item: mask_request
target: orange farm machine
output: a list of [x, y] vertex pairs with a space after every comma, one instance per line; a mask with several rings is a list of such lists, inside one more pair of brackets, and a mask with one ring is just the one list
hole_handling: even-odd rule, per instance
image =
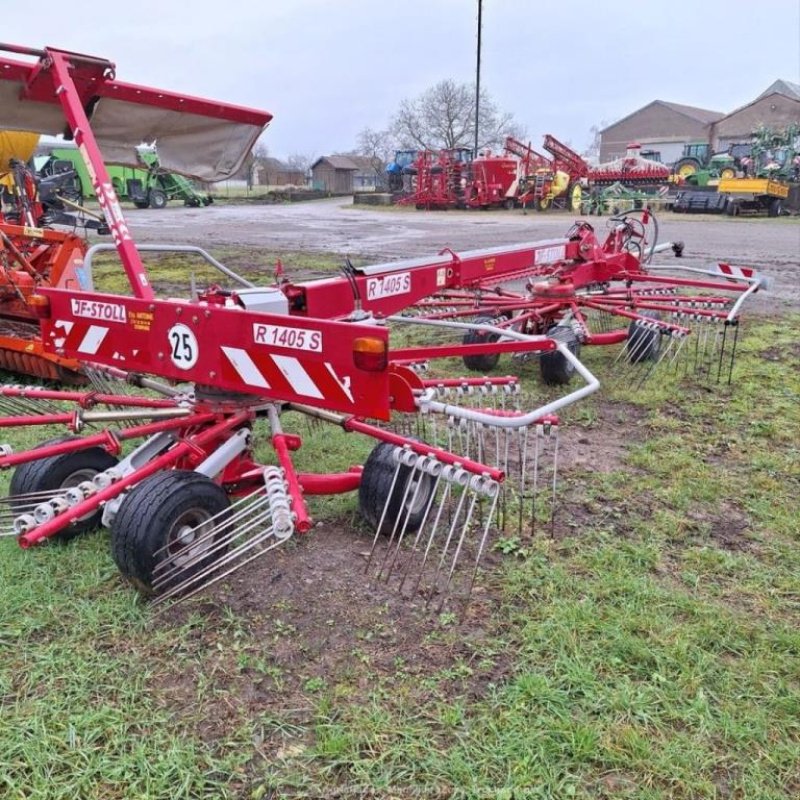
[[[400, 591], [441, 608], [449, 598], [468, 598], [483, 555], [500, 529], [530, 536], [556, 483], [559, 411], [597, 391], [600, 383], [578, 358], [580, 344], [620, 345], [620, 362], [648, 374], [660, 365], [674, 365], [695, 339], [703, 343], [694, 368], [707, 371], [711, 352], [721, 365], [732, 361], [741, 305], [763, 282], [753, 270], [724, 266], [675, 279], [650, 263], [657, 247], [654, 220], [646, 215], [616, 219], [602, 241], [586, 223], [576, 224], [560, 239], [355, 267], [346, 261], [341, 274], [314, 281], [256, 286], [223, 267], [234, 288], [212, 285], [188, 298], [157, 298], [102, 161], [105, 154], [130, 150], [130, 140], [158, 134], [163, 167], [210, 181], [235, 172], [272, 117], [265, 112], [120, 82], [108, 60], [56, 50], [0, 45], [10, 56], [0, 57], [0, 126], [50, 133], [69, 129], [85, 158], [113, 243], [88, 250], [81, 265], [90, 288], [94, 253], [113, 247], [131, 287], [127, 294], [103, 294], [79, 285], [38, 285], [27, 301], [39, 320], [42, 352], [81, 363], [93, 389], [84, 391], [13, 385], [0, 387], [0, 428], [47, 426], [43, 444], [17, 452], [8, 444], [0, 452], [0, 468], [14, 469], [2, 516], [7, 530], [24, 549], [103, 525], [110, 529], [112, 555], [123, 576], [157, 602], [192, 595], [312, 528], [309, 497], [356, 491], [361, 515], [375, 531], [366, 569], [374, 578], [395, 582]], [[332, 474], [301, 473], [292, 460], [303, 439], [289, 429], [299, 419], [320, 422], [372, 440], [374, 447], [365, 462]], [[503, 354], [541, 361], [544, 379], [559, 385], [576, 376], [580, 383], [543, 402], [511, 375], [433, 378], [422, 367], [441, 358], [456, 358], [484, 372]], [[270, 443], [274, 456], [261, 464], [255, 454], [259, 436]]]
[[[84, 285], [82, 267], [87, 248], [85, 239], [74, 232], [78, 227], [91, 228], [102, 233], [109, 231], [102, 217], [93, 219], [68, 213], [70, 201], [60, 196], [59, 191], [71, 176], [64, 174], [40, 181], [23, 161], [11, 158], [0, 167], [5, 176], [4, 204], [0, 205], [0, 368], [15, 372], [52, 380], [81, 381], [78, 361], [44, 351], [32, 299], [40, 286], [59, 286], [65, 288], [79, 288]], [[69, 231], [56, 229], [55, 225], [73, 228]]]

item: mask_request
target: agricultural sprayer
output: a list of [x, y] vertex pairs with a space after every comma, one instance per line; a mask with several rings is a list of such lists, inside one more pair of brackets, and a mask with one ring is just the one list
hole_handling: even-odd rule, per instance
[[[22, 547], [77, 534], [102, 523], [111, 529], [113, 556], [122, 573], [145, 592], [164, 598], [190, 595], [312, 527], [306, 497], [357, 490], [361, 515], [376, 529], [368, 566], [373, 573], [440, 604], [453, 594], [468, 594], [489, 538], [499, 523], [529, 528], [537, 519], [537, 495], [555, 485], [559, 410], [596, 391], [599, 382], [558, 339], [469, 321], [420, 319], [401, 313], [437, 292], [477, 285], [494, 266], [510, 273], [535, 263], [539, 245], [488, 250], [356, 268], [347, 263], [341, 276], [304, 283], [257, 287], [200, 251], [235, 287], [212, 286], [186, 299], [157, 299], [123, 214], [102, 158], [125, 161], [138, 143], [157, 143], [162, 167], [206, 180], [220, 179], [236, 171], [272, 116], [267, 113], [116, 81], [111, 61], [52, 49], [36, 50], [0, 44], [17, 57], [0, 59], [0, 126], [49, 133], [70, 132], [84, 158], [114, 245], [94, 245], [82, 260], [82, 284], [60, 288], [40, 284], [27, 301], [40, 320], [42, 352], [80, 362], [93, 385], [91, 392], [8, 385], [0, 388], [0, 427], [62, 426], [66, 433], [20, 453], [4, 446], [0, 468], [14, 468], [3, 520]], [[494, 352], [560, 353], [583, 379], [584, 385], [536, 408], [522, 409], [519, 382], [513, 377], [450, 379], [423, 378], [417, 367], [424, 361], [450, 356], [485, 356]], [[372, 438], [376, 444], [364, 464], [333, 475], [296, 471], [292, 456], [303, 440], [283, 428], [290, 413]], [[92, 290], [94, 254], [114, 247], [131, 287], [131, 295], [103, 294]], [[273, 455], [262, 465], [255, 456], [258, 428], [265, 427]], [[464, 334], [485, 331], [486, 342], [463, 343]], [[448, 338], [430, 343], [429, 330]]]

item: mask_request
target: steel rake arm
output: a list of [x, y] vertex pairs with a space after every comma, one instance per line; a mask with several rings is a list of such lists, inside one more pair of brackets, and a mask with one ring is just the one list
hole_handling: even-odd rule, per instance
[[587, 382], [584, 386], [556, 400], [517, 416], [500, 416], [477, 410], [450, 405], [433, 400], [434, 389], [427, 390], [418, 400], [420, 410], [430, 411], [457, 418], [505, 429], [517, 429], [527, 427], [555, 414], [562, 409], [596, 392], [600, 387], [600, 382], [570, 350], [564, 343], [557, 343], [556, 348], [575, 368], [578, 373]]
[[432, 399], [433, 390], [426, 391], [417, 401], [420, 409], [503, 428], [514, 429], [526, 427], [596, 392], [600, 387], [600, 382], [565, 344], [546, 336], [533, 336], [487, 324], [462, 323], [438, 320], [410, 319], [402, 317], [388, 317], [389, 322], [424, 325], [435, 328], [452, 328], [468, 330], [481, 330], [498, 335], [503, 338], [531, 344], [531, 349], [540, 349], [542, 342], [552, 341], [556, 345], [555, 349], [567, 359], [586, 383], [584, 386], [556, 400], [518, 416], [502, 417], [484, 412], [441, 403]]

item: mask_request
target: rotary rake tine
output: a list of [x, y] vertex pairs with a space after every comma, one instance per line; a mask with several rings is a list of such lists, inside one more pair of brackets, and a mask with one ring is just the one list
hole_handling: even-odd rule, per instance
[[[726, 337], [728, 328], [732, 326], [734, 329], [733, 337], [728, 364], [728, 372], [727, 385], [730, 386], [732, 382], [733, 368], [735, 360], [740, 328], [738, 321], [728, 322], [726, 319], [725, 328], [725, 335]], [[721, 353], [720, 360], [720, 370], [722, 369], [723, 363], [723, 356]], [[723, 353], [724, 351], [725, 339], [723, 339]]]
[[28, 393], [33, 388], [35, 393], [35, 387], [28, 387], [21, 385], [3, 385], [0, 389], [0, 413], [6, 414], [10, 416], [21, 416], [43, 414], [58, 413], [62, 411], [62, 407], [48, 399], [40, 398]]
[[19, 517], [26, 516], [33, 518], [33, 514], [40, 505], [48, 503], [64, 494], [63, 488], [16, 495], [12, 497], [0, 498], [0, 537], [18, 536], [19, 532], [14, 524]]
[[[414, 453], [409, 447], [395, 447], [392, 451], [394, 469], [364, 571], [377, 581], [388, 582], [395, 577], [402, 596], [411, 597], [420, 592], [426, 597], [426, 608], [438, 597], [440, 610], [450, 595], [459, 564], [467, 553], [474, 553], [475, 563], [468, 582], [467, 600], [492, 525], [499, 489], [498, 482], [486, 476], [477, 475], [460, 466], [443, 463], [433, 456]], [[480, 498], [492, 498], [492, 508], [479, 526], [476, 521], [476, 509]]]
[[[400, 491], [400, 509], [417, 508], [420, 501], [420, 494], [423, 484], [422, 476], [430, 476], [434, 482], [426, 501], [423, 494], [424, 510], [423, 518], [419, 528], [420, 532], [424, 528], [436, 495], [442, 473], [443, 466], [435, 459], [428, 456], [420, 456], [405, 448], [395, 448], [393, 455], [396, 465], [385, 504], [383, 508], [365, 570], [370, 570], [377, 542], [383, 531], [385, 524], [392, 521], [387, 518], [397, 492]], [[410, 514], [395, 513], [391, 532], [381, 565], [378, 569], [377, 578], [388, 577], [392, 571], [408, 528]], [[411, 470], [412, 474], [416, 473], [416, 479], [410, 478], [404, 481], [402, 487], [397, 485], [402, 470]], [[438, 506], [440, 513], [445, 504], [441, 503]]]
[[[439, 396], [459, 401], [485, 399], [477, 384], [470, 390], [448, 392], [452, 387], [429, 387], [419, 402], [420, 411], [434, 419], [443, 414], [447, 422], [427, 429], [437, 432], [437, 440], [428, 444], [461, 454], [454, 463], [442, 463], [430, 452], [416, 452], [412, 444], [394, 447], [391, 456], [391, 474], [384, 473], [385, 492], [365, 570], [384, 583], [399, 575], [399, 590], [408, 597], [420, 592], [426, 599], [426, 606], [442, 608], [450, 595], [460, 595], [468, 600], [491, 534], [512, 530], [516, 521], [517, 534], [534, 534], [538, 515], [537, 502], [543, 468], [552, 468], [552, 479], [545, 482], [551, 494], [550, 507], [551, 531], [555, 523], [555, 490], [558, 464], [557, 421], [551, 412], [598, 388], [597, 381], [570, 352], [570, 357], [589, 385], [539, 410], [549, 412], [540, 416], [504, 408], [510, 397], [518, 399], [518, 383], [513, 379], [495, 382], [496, 405], [481, 409], [441, 403]], [[491, 463], [504, 479], [502, 483], [475, 469], [474, 464]], [[465, 570], [458, 568], [466, 560], [473, 564], [464, 581], [460, 579]]]
[[[690, 373], [699, 378], [706, 378], [709, 384], [726, 382], [731, 385], [740, 325], [738, 320], [722, 319], [718, 317], [702, 317], [697, 322], [692, 333], [694, 341], [683, 356], [685, 364], [684, 374]], [[681, 342], [678, 352], [672, 360], [676, 363], [685, 343]], [[729, 335], [730, 327], [734, 328], [733, 334]]]
[[288, 540], [295, 531], [290, 499], [282, 471], [276, 467], [265, 467], [264, 472], [264, 489], [240, 499], [223, 511], [194, 527], [176, 531], [176, 537], [168, 542], [153, 555], [158, 562], [155, 568], [152, 589], [157, 595], [154, 604], [160, 604], [170, 599], [185, 600], [227, 577]]

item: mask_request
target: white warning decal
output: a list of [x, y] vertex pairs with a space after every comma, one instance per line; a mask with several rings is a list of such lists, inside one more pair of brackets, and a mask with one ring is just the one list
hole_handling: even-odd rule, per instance
[[180, 369], [187, 370], [195, 366], [199, 356], [199, 347], [196, 337], [189, 327], [183, 324], [176, 324], [170, 328], [167, 334], [170, 348], [170, 357], [173, 364]]

